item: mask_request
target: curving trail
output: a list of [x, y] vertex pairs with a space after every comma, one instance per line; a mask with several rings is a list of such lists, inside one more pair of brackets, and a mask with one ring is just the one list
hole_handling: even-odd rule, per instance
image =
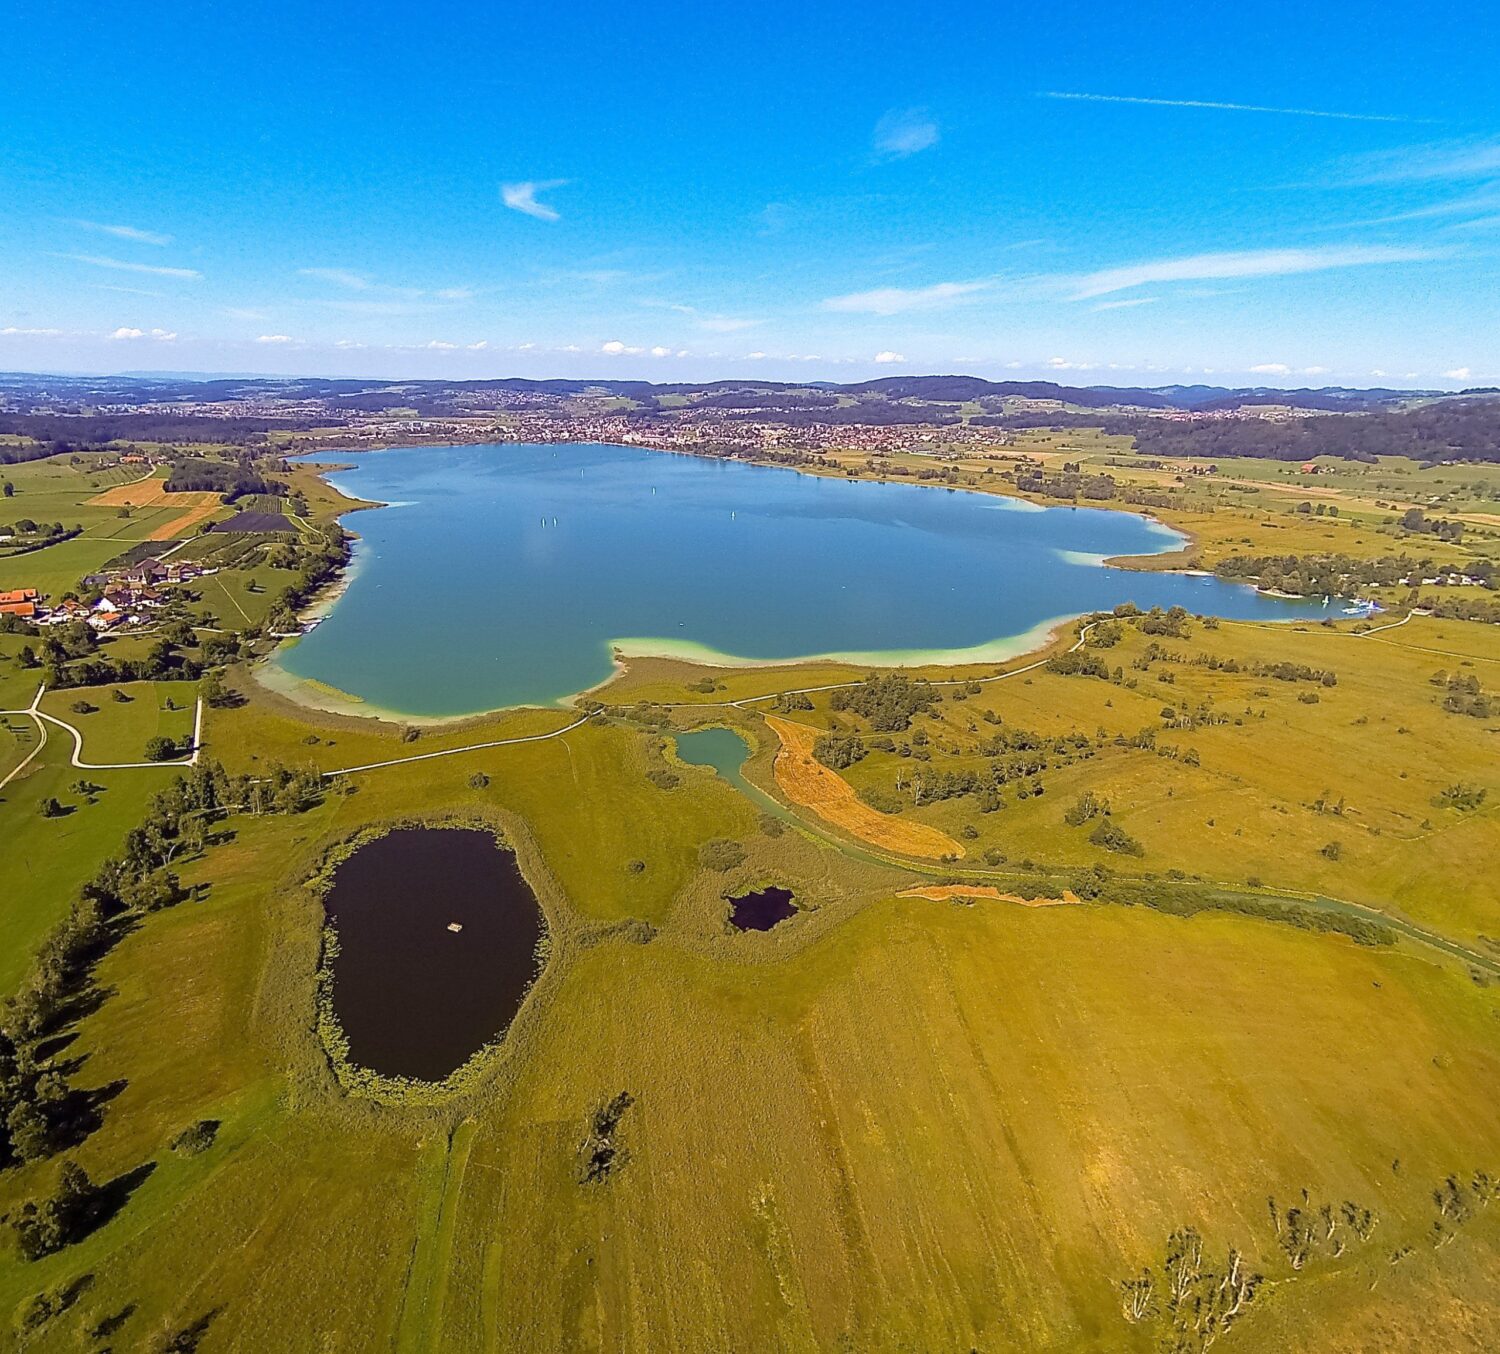
[[0, 790], [23, 769], [45, 745], [47, 737], [46, 724], [51, 723], [67, 731], [72, 737], [71, 765], [76, 769], [105, 770], [163, 768], [177, 768], [196, 765], [203, 744], [201, 739], [203, 707], [201, 698], [197, 699], [191, 751], [188, 756], [165, 761], [140, 761], [120, 763], [94, 763], [82, 760], [83, 736], [79, 729], [58, 717], [41, 710], [40, 703], [47, 690], [44, 683], [39, 689], [30, 706], [23, 710], [0, 711], [0, 715], [27, 715], [37, 724], [41, 737], [38, 746], [27, 759], [0, 783]]

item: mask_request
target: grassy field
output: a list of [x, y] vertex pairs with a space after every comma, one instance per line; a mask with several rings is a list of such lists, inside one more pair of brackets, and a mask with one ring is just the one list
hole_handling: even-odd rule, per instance
[[[564, 730], [574, 712], [526, 709], [422, 728], [306, 709], [233, 668], [230, 701], [206, 712], [204, 757], [257, 777], [280, 765], [344, 772], [305, 813], [231, 813], [173, 860], [185, 900], [132, 919], [96, 967], [96, 993], [47, 1047], [99, 1120], [57, 1155], [0, 1170], [0, 1216], [51, 1192], [66, 1157], [108, 1186], [108, 1207], [78, 1242], [35, 1262], [0, 1243], [0, 1347], [458, 1351], [1164, 1349], [1168, 1234], [1196, 1228], [1207, 1268], [1221, 1273], [1232, 1248], [1264, 1283], [1219, 1350], [1478, 1350], [1500, 1346], [1500, 1209], [1484, 1180], [1500, 1175], [1500, 871], [1498, 721], [1444, 710], [1447, 673], [1500, 690], [1500, 639], [1492, 626], [1423, 617], [1363, 638], [1353, 625], [1184, 624], [1180, 633], [1090, 632], [1107, 676], [1063, 674], [1022, 660], [921, 673], [957, 685], [879, 748], [871, 721], [816, 691], [802, 704], [726, 703], [863, 679], [864, 669], [825, 663], [726, 672], [663, 659], [636, 660], [597, 693], [601, 714], [545, 741], [475, 747]], [[501, 1045], [445, 1096], [348, 1093], [337, 1080], [314, 1021], [324, 910], [310, 882], [330, 848], [411, 817], [489, 823], [511, 843], [548, 919], [545, 968]], [[52, 725], [40, 755], [0, 795], [0, 992], [18, 987], [41, 940], [176, 773], [164, 768], [77, 772], [68, 736]], [[779, 715], [867, 742], [834, 786], [861, 814], [772, 816], [712, 772], [670, 755], [673, 730], [728, 722], [754, 744], [744, 774], [775, 797]], [[1370, 944], [1219, 909], [1184, 917], [1121, 902], [1145, 880], [1280, 903], [1308, 895], [1366, 905], [1432, 930], [1471, 957], [1412, 942]], [[49, 692], [43, 708], [82, 729], [88, 760], [135, 760], [149, 737], [191, 727], [192, 683]], [[1387, 524], [1297, 515], [1268, 469], [1265, 505], [1225, 507], [1235, 489], [1187, 487], [1177, 521], [1202, 519], [1197, 550], [1260, 548], [1277, 533], [1393, 549]], [[265, 562], [203, 580], [201, 608], [236, 626], [265, 613], [281, 584]], [[727, 896], [772, 882], [792, 889], [800, 911], [768, 933], [733, 931]], [[1016, 757], [997, 807], [968, 793], [916, 803], [915, 787]], [[592, 1118], [624, 1091], [612, 1172], [585, 1180]], [[0, 634], [0, 708], [24, 708], [39, 678], [16, 661], [20, 637]], [[1031, 438], [1028, 455], [1119, 458], [1118, 445], [1075, 430]], [[950, 897], [952, 876], [998, 884], [1081, 901], [1027, 908], [1002, 896]], [[28, 494], [101, 493], [84, 469], [41, 462]], [[38, 746], [31, 719], [0, 726], [0, 778]], [[962, 846], [962, 860], [902, 862], [894, 852], [915, 833]], [[1483, 513], [1488, 491], [1431, 477], [1444, 513]], [[1128, 1321], [1119, 1285], [1150, 1267], [1157, 1314]], [[317, 521], [349, 508], [302, 466], [292, 472]], [[1382, 465], [1358, 490], [1388, 501], [1422, 470]], [[32, 1300], [79, 1282], [74, 1304], [23, 1334]], [[1103, 821], [1139, 847], [1139, 856], [1089, 840]], [[215, 1124], [204, 1151], [173, 1148], [184, 1128]], [[119, 550], [107, 515], [77, 544]]]

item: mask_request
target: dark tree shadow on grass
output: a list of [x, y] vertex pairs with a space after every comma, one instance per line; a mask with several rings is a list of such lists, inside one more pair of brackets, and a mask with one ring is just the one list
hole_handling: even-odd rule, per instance
[[169, 1330], [150, 1348], [157, 1354], [195, 1354], [213, 1324], [222, 1312], [222, 1307], [216, 1307], [208, 1311], [191, 1323], [175, 1330]]
[[99, 1186], [74, 1240], [79, 1240], [95, 1232], [109, 1223], [121, 1212], [134, 1193], [156, 1169], [155, 1161], [149, 1161]]

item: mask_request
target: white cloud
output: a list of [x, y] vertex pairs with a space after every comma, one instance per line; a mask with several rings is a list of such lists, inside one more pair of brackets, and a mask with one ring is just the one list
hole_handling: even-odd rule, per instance
[[489, 344], [487, 340], [480, 340], [467, 345], [468, 351], [484, 351], [489, 348]]
[[1442, 250], [1369, 245], [1215, 252], [1179, 258], [1151, 261], [1102, 270], [1073, 279], [1074, 300], [1088, 299], [1151, 283], [1300, 274], [1349, 267], [1424, 261], [1445, 256]]
[[1420, 122], [1429, 120], [1395, 115], [1356, 113], [1214, 101], [1164, 99], [1155, 97], [1108, 95], [1088, 93], [1055, 91], [1041, 91], [1038, 97], [1056, 100], [1142, 105], [1167, 108], [1260, 113], [1342, 120], [1374, 122]]
[[1387, 372], [1382, 369], [1372, 369], [1368, 374], [1370, 378], [1378, 379], [1387, 377]]
[[747, 360], [757, 361], [764, 360], [768, 355], [766, 352], [757, 350], [747, 354]]
[[1053, 356], [1046, 361], [1046, 367], [1054, 371], [1075, 370], [1093, 370], [1095, 363], [1074, 361], [1058, 356]]
[[82, 254], [64, 253], [53, 256], [108, 269], [190, 280], [200, 280], [202, 275], [198, 270], [183, 268], [149, 265], [115, 259], [111, 257]]
[[1346, 182], [1365, 185], [1409, 181], [1437, 181], [1500, 177], [1500, 138], [1477, 141], [1438, 143], [1367, 155], [1348, 162], [1350, 173]]
[[1289, 365], [1282, 363], [1265, 363], [1252, 366], [1248, 369], [1251, 374], [1285, 376], [1290, 374], [1291, 370]]
[[685, 349], [681, 349], [676, 352], [676, 357], [681, 358], [685, 358], [689, 356], [689, 351]]
[[876, 124], [873, 134], [873, 146], [877, 157], [883, 159], [903, 159], [934, 146], [940, 139], [938, 124], [924, 108], [892, 109], [884, 114]]
[[1152, 296], [1101, 302], [1090, 308], [1095, 311], [1104, 311], [1136, 307], [1156, 303], [1160, 298]]
[[368, 290], [372, 284], [368, 277], [350, 270], [339, 268], [312, 267], [297, 269], [297, 275], [331, 283], [350, 290], [361, 291]]
[[1301, 369], [1300, 374], [1306, 376], [1313, 376], [1324, 375], [1330, 370], [1328, 367], [1320, 365], [1313, 365]]
[[650, 355], [657, 358], [664, 358], [671, 355], [671, 349], [659, 345], [653, 346], [650, 350]]
[[606, 355], [614, 356], [625, 355], [639, 355], [645, 350], [638, 346], [630, 346], [619, 340], [611, 340], [605, 342], [601, 345], [600, 352]]
[[154, 328], [150, 331], [150, 335], [153, 340], [163, 342], [171, 342], [176, 340], [178, 336], [175, 331], [169, 331], [159, 328]]
[[1451, 380], [1463, 382], [1469, 381], [1472, 377], [1472, 369], [1466, 365], [1443, 373], [1444, 377]]
[[907, 361], [904, 355], [890, 350], [885, 350], [875, 354], [873, 361], [878, 364], [903, 364]]
[[293, 337], [283, 334], [264, 334], [257, 337], [255, 342], [262, 344], [288, 344], [294, 342]]
[[80, 228], [137, 243], [142, 243], [157, 246], [165, 246], [172, 243], [173, 236], [141, 229], [127, 225], [100, 223], [82, 219], [75, 219], [73, 224]]
[[829, 298], [822, 302], [822, 309], [847, 313], [864, 313], [888, 316], [918, 310], [939, 309], [957, 303], [966, 297], [989, 288], [992, 284], [986, 281], [940, 283], [921, 288], [881, 288]]
[[536, 194], [566, 185], [570, 181], [565, 179], [543, 180], [501, 184], [501, 197], [505, 206], [511, 209], [544, 221], [557, 221], [560, 217], [558, 212], [550, 206], [537, 200]]
[[121, 326], [114, 331], [109, 337], [114, 340], [133, 340], [145, 337], [143, 329]]
[[364, 349], [367, 345], [358, 341], [347, 339], [340, 339], [334, 345], [336, 349], [351, 350]]
[[35, 328], [8, 326], [0, 330], [0, 335], [17, 336], [56, 336], [62, 334], [61, 330], [53, 328]]
[[456, 349], [458, 345], [451, 342], [433, 339], [422, 345], [425, 349], [439, 351], [451, 351]]

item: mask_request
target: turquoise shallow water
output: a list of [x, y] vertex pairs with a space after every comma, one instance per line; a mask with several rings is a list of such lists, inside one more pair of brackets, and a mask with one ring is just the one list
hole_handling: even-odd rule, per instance
[[1325, 614], [1316, 605], [1271, 598], [1212, 578], [1111, 570], [1099, 557], [1170, 550], [1180, 539], [1161, 525], [1122, 511], [1021, 506], [995, 497], [915, 485], [852, 482], [771, 468], [613, 446], [571, 444], [402, 449], [362, 454], [355, 469], [329, 475], [345, 493], [390, 504], [347, 519], [361, 537], [351, 584], [321, 625], [278, 658], [286, 673], [327, 683], [382, 709], [422, 716], [449, 716], [524, 704], [553, 704], [607, 678], [614, 641], [630, 652], [716, 653], [759, 662], [827, 655], [917, 657], [948, 651], [1019, 652], [1050, 621], [1130, 601], [1236, 618], [1284, 619]]

